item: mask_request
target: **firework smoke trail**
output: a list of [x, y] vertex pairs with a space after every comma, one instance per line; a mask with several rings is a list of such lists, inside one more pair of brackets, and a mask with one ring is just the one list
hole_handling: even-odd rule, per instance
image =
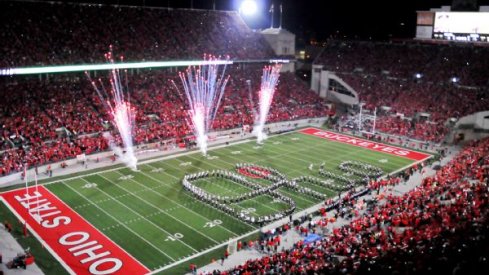
[[257, 137], [257, 143], [261, 144], [266, 138], [267, 140], [267, 135], [263, 131], [272, 101], [276, 90], [276, 86], [278, 83], [281, 68], [281, 64], [277, 64], [273, 66], [265, 66], [263, 70], [261, 81], [261, 85], [259, 93], [259, 111], [255, 118], [255, 125], [253, 130], [253, 134]]
[[[229, 78], [224, 76], [226, 68], [225, 63], [222, 73], [219, 75], [219, 64], [212, 63], [215, 61], [220, 61], [220, 59], [212, 56], [208, 56], [204, 55], [204, 59], [209, 62], [209, 64], [198, 66], [189, 66], [185, 72], [180, 72], [179, 76], [182, 82], [189, 108], [188, 112], [189, 116], [187, 123], [192, 130], [196, 138], [197, 144], [205, 157], [207, 153], [207, 135], [211, 128], [221, 101], [227, 83]], [[178, 90], [178, 88], [174, 82], [173, 83]]]
[[[133, 146], [132, 131], [135, 124], [135, 109], [131, 106], [129, 94], [125, 95], [123, 86], [122, 86], [120, 73], [118, 69], [113, 69], [109, 76], [110, 88], [107, 92], [100, 78], [98, 81], [99, 87], [96, 82], [91, 79], [88, 73], [86, 74], [101, 100], [108, 114], [110, 115], [112, 124], [118, 129], [123, 144], [123, 148], [119, 147], [114, 137], [108, 132], [103, 135], [108, 142], [110, 147], [117, 156], [130, 168], [137, 171], [137, 159], [134, 153]], [[112, 54], [112, 47], [110, 52], [105, 55], [107, 61], [113, 64], [114, 60]], [[127, 82], [127, 74], [126, 77], [126, 91], [128, 91]]]

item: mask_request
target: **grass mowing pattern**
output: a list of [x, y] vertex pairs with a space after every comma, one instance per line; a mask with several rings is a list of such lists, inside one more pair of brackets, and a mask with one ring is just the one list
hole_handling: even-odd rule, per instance
[[[195, 199], [181, 187], [181, 180], [185, 174], [206, 170], [224, 169], [235, 172], [234, 165], [239, 162], [249, 162], [274, 168], [284, 173], [290, 178], [306, 175], [322, 178], [318, 172], [319, 165], [324, 162], [326, 169], [343, 174], [337, 167], [342, 161], [353, 160], [365, 162], [382, 168], [385, 174], [415, 162], [411, 160], [298, 133], [292, 133], [269, 138], [264, 146], [257, 146], [253, 141], [209, 151], [209, 156], [218, 157], [210, 160], [197, 153], [161, 161], [139, 165], [140, 172], [134, 172], [126, 168], [103, 172], [74, 179], [68, 179], [46, 186], [55, 194], [91, 223], [150, 269], [154, 270], [217, 245], [256, 229], [256, 227], [242, 222]], [[276, 202], [266, 195], [231, 205], [236, 209], [249, 210], [257, 215], [269, 214], [287, 206]], [[208, 178], [197, 183], [206, 190], [221, 195], [236, 195], [249, 189], [233, 182], [222, 179]], [[282, 187], [278, 191], [295, 200], [298, 210], [305, 209], [321, 201]], [[337, 195], [337, 191], [305, 183], [304, 186], [331, 196]], [[161, 273], [180, 273], [188, 271], [186, 263]], [[200, 257], [199, 262], [206, 263], [217, 254], [213, 252], [206, 257]], [[263, 185], [269, 184], [263, 180], [254, 180]], [[308, 170], [309, 164], [314, 164], [314, 169]]]

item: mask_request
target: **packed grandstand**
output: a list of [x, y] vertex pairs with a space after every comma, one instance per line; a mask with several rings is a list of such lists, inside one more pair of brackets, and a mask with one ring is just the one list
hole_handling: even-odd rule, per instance
[[[290, 248], [274, 252], [277, 232], [260, 248], [269, 247], [262, 258], [244, 260], [233, 268], [202, 272], [216, 274], [406, 274], [435, 272], [441, 274], [467, 272], [474, 274], [489, 270], [488, 215], [489, 142], [488, 138], [466, 143], [447, 164], [430, 176], [421, 176], [422, 164], [417, 165], [408, 172], [421, 174], [416, 187], [402, 195], [379, 196], [379, 189], [405, 184], [409, 177], [398, 176], [370, 181], [365, 187], [372, 196], [372, 203], [358, 208], [359, 197], [346, 190], [337, 201], [327, 200], [317, 214], [314, 226], [303, 227], [298, 220], [280, 226], [278, 232], [296, 231], [307, 235], [309, 230], [325, 232], [322, 240], [306, 244], [300, 240]], [[229, 56], [236, 61], [264, 61], [279, 57], [260, 33], [250, 29], [236, 12], [221, 11], [35, 2], [2, 1], [0, 5], [3, 25], [0, 42], [0, 68], [101, 63], [109, 44], [126, 61], [189, 60], [201, 58], [203, 53]], [[489, 110], [489, 47], [466, 44], [440, 44], [415, 41], [378, 42], [366, 41], [347, 41], [331, 39], [314, 61], [314, 65], [324, 65], [323, 69], [333, 72], [356, 91], [365, 108], [370, 110], [384, 106], [389, 107], [378, 112], [376, 126], [377, 136], [363, 137], [388, 142], [383, 134], [401, 139], [408, 138], [430, 146], [433, 152], [445, 154], [454, 140], [450, 134], [457, 120], [473, 113]], [[18, 174], [20, 179], [24, 170], [74, 159], [81, 154], [89, 156], [111, 151], [103, 132], [116, 132], [99, 98], [84, 74], [60, 74], [0, 77], [0, 177]], [[132, 69], [127, 71], [132, 103], [137, 111], [133, 138], [136, 145], [154, 143], [182, 145], [193, 150], [193, 134], [187, 123], [186, 99], [171, 81], [179, 81], [176, 68], [168, 69]], [[292, 72], [280, 73], [280, 79], [267, 123], [285, 122], [303, 119], [328, 118], [327, 127], [341, 131], [351, 131], [337, 127], [346, 116], [347, 107], [326, 100]], [[254, 124], [253, 106], [249, 99], [248, 80], [260, 79], [263, 63], [230, 64], [225, 72], [231, 76], [222, 102], [212, 126], [214, 130], [247, 129]], [[335, 218], [349, 216], [348, 223], [330, 230], [322, 230], [335, 221], [325, 212], [334, 211], [339, 208]], [[251, 90], [259, 90], [260, 81], [251, 81]], [[91, 72], [92, 76], [99, 77], [104, 72]], [[430, 115], [426, 117], [416, 116], [421, 113]]]

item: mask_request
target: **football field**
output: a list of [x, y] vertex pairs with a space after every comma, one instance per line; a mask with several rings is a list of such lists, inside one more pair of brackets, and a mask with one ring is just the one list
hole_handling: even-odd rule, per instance
[[[290, 210], [291, 206], [287, 200], [281, 199], [276, 194], [291, 199], [294, 203], [294, 213], [303, 210], [322, 202], [326, 198], [337, 196], [346, 182], [319, 172], [324, 171], [349, 179], [358, 184], [362, 170], [380, 169], [384, 175], [408, 166], [430, 156], [419, 152], [417, 157], [409, 157], [413, 151], [384, 145], [361, 145], [360, 140], [349, 142], [346, 138], [335, 140], [319, 135], [299, 131], [270, 137], [262, 146], [252, 141], [211, 149], [205, 158], [198, 152], [157, 160], [142, 161], [138, 166], [139, 171], [133, 171], [127, 168], [110, 168], [102, 171], [48, 183], [38, 191], [37, 197], [19, 198], [20, 193], [10, 196], [8, 192], [2, 194], [2, 199], [16, 215], [41, 226], [29, 226], [36, 236], [43, 241], [70, 272], [79, 273], [90, 268], [101, 270], [118, 267], [118, 261], [100, 261], [103, 248], [91, 254], [78, 252], [103, 242], [88, 236], [98, 235], [107, 240], [107, 246], [112, 245], [128, 255], [128, 259], [142, 268], [133, 270], [162, 274], [177, 274], [186, 272], [189, 262], [195, 262], [199, 266], [209, 263], [212, 258], [220, 258], [230, 239], [239, 239], [246, 236], [253, 237], [261, 225], [240, 218], [241, 212], [255, 220]], [[244, 199], [228, 200], [224, 204], [237, 214], [230, 214], [209, 201], [198, 199], [196, 193], [182, 187], [183, 176], [206, 171], [210, 174], [202, 174], [191, 182], [199, 192], [226, 198], [236, 198], [243, 194], [255, 194]], [[270, 192], [252, 192], [271, 186], [271, 179], [266, 177], [272, 170], [280, 172], [287, 181], [296, 180], [299, 188], [281, 184]], [[93, 227], [93, 233], [83, 234], [68, 225], [64, 233], [60, 227], [68, 223], [68, 218], [73, 225], [75, 220], [80, 222], [80, 228]], [[245, 178], [246, 182], [210, 173], [217, 170]], [[46, 196], [47, 206], [39, 206], [40, 193]], [[244, 163], [253, 168], [244, 171], [235, 166]], [[304, 176], [314, 177], [317, 181], [298, 180]], [[350, 162], [350, 172], [340, 167]], [[61, 230], [53, 234], [47, 230], [55, 227]], [[122, 265], [129, 265], [121, 260]], [[114, 257], [118, 254], [111, 252]], [[31, 215], [26, 216], [23, 211]]]

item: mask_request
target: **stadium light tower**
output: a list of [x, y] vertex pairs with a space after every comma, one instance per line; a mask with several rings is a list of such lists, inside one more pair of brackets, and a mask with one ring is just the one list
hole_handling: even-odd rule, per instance
[[256, 1], [252, 0], [244, 0], [241, 4], [240, 8], [239, 9], [240, 12], [247, 16], [250, 16], [255, 14], [257, 10], [257, 6]]

